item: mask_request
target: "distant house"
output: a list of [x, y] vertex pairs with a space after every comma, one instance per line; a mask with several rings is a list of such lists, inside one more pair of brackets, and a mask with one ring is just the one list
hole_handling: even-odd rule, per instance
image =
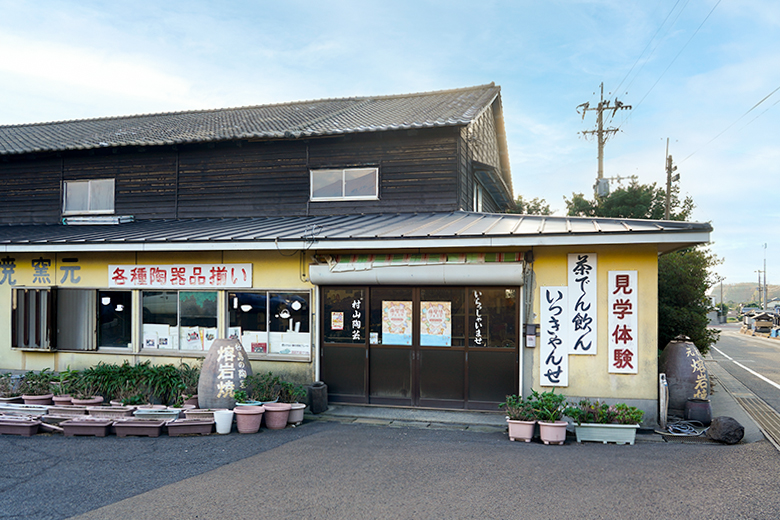
[[0, 312], [11, 326], [0, 329], [0, 363], [4, 369], [77, 369], [105, 362], [175, 363], [201, 358], [215, 337], [239, 337], [256, 371], [272, 371], [299, 382], [326, 381], [331, 401], [494, 411], [507, 394], [557, 387], [567, 395], [621, 400], [643, 407], [654, 422], [657, 406], [657, 255], [710, 240], [710, 224], [505, 214], [514, 201], [499, 87], [491, 85], [410, 95], [335, 99], [229, 109], [133, 116], [0, 127]]

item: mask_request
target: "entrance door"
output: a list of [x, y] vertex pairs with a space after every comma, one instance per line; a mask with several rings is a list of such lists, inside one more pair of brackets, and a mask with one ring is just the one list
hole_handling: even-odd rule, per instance
[[332, 288], [323, 288], [322, 359], [322, 378], [329, 386], [329, 396], [333, 401], [443, 408], [495, 409], [508, 393], [516, 393], [518, 386], [518, 309], [516, 288], [423, 287], [388, 287]]

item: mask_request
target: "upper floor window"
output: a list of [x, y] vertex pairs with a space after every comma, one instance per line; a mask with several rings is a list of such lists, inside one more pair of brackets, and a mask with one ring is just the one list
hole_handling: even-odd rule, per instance
[[95, 179], [97, 180], [73, 181], [64, 181], [64, 195], [63, 210], [64, 214], [109, 214], [114, 213], [115, 179]]
[[483, 188], [479, 183], [475, 182], [473, 192], [473, 208], [472, 206], [474, 212], [483, 212]]
[[364, 168], [334, 169], [311, 170], [311, 201], [356, 200], [378, 200], [378, 168], [374, 167]]

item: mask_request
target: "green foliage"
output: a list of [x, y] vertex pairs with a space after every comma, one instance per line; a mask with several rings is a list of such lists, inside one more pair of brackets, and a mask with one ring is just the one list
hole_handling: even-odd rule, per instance
[[280, 396], [280, 390], [281, 380], [279, 376], [275, 376], [269, 371], [266, 375], [254, 374], [245, 378], [243, 389], [250, 400], [255, 400], [265, 402], [276, 401]]
[[536, 416], [534, 408], [535, 400], [517, 395], [507, 395], [505, 402], [500, 404], [499, 407], [505, 411], [510, 420], [525, 421], [532, 421], [536, 420]]
[[242, 390], [238, 390], [234, 391], [233, 396], [234, 400], [238, 403], [248, 403], [250, 400], [246, 391]]
[[555, 394], [554, 390], [541, 393], [534, 391], [530, 397], [534, 402], [533, 405], [536, 417], [539, 421], [548, 422], [552, 422], [559, 421], [562, 416], [566, 397], [561, 394]]
[[578, 424], [586, 423], [605, 424], [637, 424], [641, 423], [644, 413], [643, 411], [635, 407], [620, 403], [613, 405], [597, 401], [592, 402], [588, 399], [583, 399], [575, 404], [570, 404], [564, 409], [563, 413]]
[[515, 207], [507, 211], [507, 213], [518, 214], [541, 215], [551, 215], [552, 211], [545, 199], [538, 198], [534, 198], [528, 201], [524, 200], [523, 196], [518, 195], [514, 202], [515, 202]]
[[45, 395], [53, 393], [52, 383], [56, 378], [55, 374], [46, 368], [38, 372], [29, 371], [24, 375], [19, 388], [19, 393], [26, 395]]
[[190, 365], [182, 363], [178, 369], [182, 383], [182, 387], [181, 389], [182, 393], [186, 398], [190, 398], [197, 394], [198, 390], [198, 385], [201, 371], [201, 367], [200, 363], [194, 365]]
[[679, 335], [688, 336], [702, 354], [706, 354], [709, 349], [719, 339], [719, 331], [708, 328], [709, 320], [707, 315], [712, 307], [707, 292], [714, 282], [707, 270], [721, 262], [708, 251], [698, 248], [689, 248], [659, 256], [658, 281], [659, 292], [658, 313], [659, 330], [658, 334], [659, 348], [663, 349], [672, 339]]
[[285, 381], [281, 381], [279, 387], [279, 402], [286, 403], [295, 403], [304, 401], [306, 397], [306, 391], [303, 386]]
[[18, 391], [16, 387], [15, 381], [11, 373], [7, 373], [0, 375], [0, 397], [5, 397], [5, 398], [21, 396], [21, 392]]
[[[678, 335], [688, 336], [703, 354], [718, 340], [718, 332], [708, 328], [709, 320], [707, 315], [710, 310], [710, 299], [705, 295], [715, 282], [707, 270], [721, 262], [713, 255], [702, 248], [690, 248], [659, 256], [658, 271], [658, 313], [659, 327], [658, 334], [659, 348], [664, 348], [666, 344]], [[617, 189], [607, 196], [590, 201], [581, 194], [573, 194], [572, 199], [566, 199], [568, 215], [616, 218], [663, 219], [665, 207], [665, 190], [657, 187], [655, 183], [646, 186], [633, 182], [627, 187]], [[680, 202], [678, 195], [679, 187], [673, 186], [670, 200], [670, 220], [688, 220], [695, 205], [689, 196]]]

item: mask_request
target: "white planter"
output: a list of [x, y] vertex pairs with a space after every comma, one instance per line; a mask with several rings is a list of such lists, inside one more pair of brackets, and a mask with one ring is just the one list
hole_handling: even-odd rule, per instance
[[635, 441], [636, 432], [640, 425], [604, 424], [586, 423], [575, 426], [575, 430], [577, 442], [590, 441], [601, 442], [605, 444], [612, 442], [619, 444], [628, 444], [633, 445]]
[[290, 412], [288, 418], [288, 424], [296, 425], [301, 423], [303, 420], [304, 412], [306, 405], [302, 403], [292, 403]]
[[521, 440], [519, 441], [529, 442], [532, 440], [534, 433], [536, 421], [524, 421], [507, 419], [508, 427], [508, 434], [510, 441]]
[[234, 413], [233, 410], [214, 410], [213, 414], [216, 425], [216, 430], [218, 434], [228, 434], [231, 432]]

